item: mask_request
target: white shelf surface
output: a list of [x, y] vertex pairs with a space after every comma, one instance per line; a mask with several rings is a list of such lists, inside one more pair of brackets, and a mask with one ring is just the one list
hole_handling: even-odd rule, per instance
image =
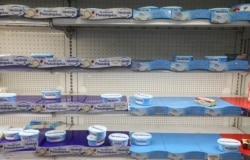
[[[152, 125], [127, 125], [121, 124], [123, 125], [105, 125], [109, 131], [121, 131], [138, 132], [142, 132], [161, 133], [236, 133], [234, 134], [240, 133], [244, 133], [235, 127], [219, 126], [212, 126], [192, 125], [156, 125], [158, 124]], [[75, 125], [71, 127], [71, 130], [87, 130], [90, 125], [91, 124], [86, 124], [88, 125]]]
[[229, 24], [213, 24], [211, 23], [207, 20], [202, 20], [182, 21], [175, 21], [167, 19], [158, 19], [147, 21], [139, 21], [131, 19], [117, 19], [97, 20], [86, 20], [79, 18], [74, 18], [76, 19], [70, 18], [62, 18], [58, 19], [53, 19], [51, 23], [55, 26], [64, 26], [85, 27], [91, 27], [89, 26], [96, 27], [154, 27], [158, 28], [173, 27], [219, 27], [217, 28], [224, 27], [250, 27], [250, 23], [245, 21], [228, 23]]
[[17, 17], [3, 18], [1, 16], [0, 21], [0, 26], [22, 26], [26, 27], [24, 26], [31, 27], [48, 27], [50, 26], [49, 19], [36, 20], [32, 19], [21, 18]]

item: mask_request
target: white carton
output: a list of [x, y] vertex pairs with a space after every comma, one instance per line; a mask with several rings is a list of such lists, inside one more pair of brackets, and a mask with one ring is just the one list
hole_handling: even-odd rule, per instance
[[109, 19], [118, 18], [127, 19], [132, 17], [132, 9], [128, 8], [110, 8], [106, 9], [90, 8], [86, 8], [84, 9], [80, 9], [80, 17], [84, 19]]
[[56, 7], [54, 8], [29, 8], [25, 9], [25, 14], [24, 16], [28, 18], [35, 18], [39, 19], [48, 18], [67, 17], [77, 17], [78, 15], [78, 10], [76, 8], [70, 7]]

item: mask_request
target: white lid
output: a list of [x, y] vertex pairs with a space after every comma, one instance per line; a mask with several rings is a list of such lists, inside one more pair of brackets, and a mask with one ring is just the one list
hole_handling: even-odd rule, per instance
[[157, 8], [159, 7], [153, 6], [143, 6], [145, 7], [141, 7], [138, 9], [149, 8], [151, 9], [152, 7], [152, 9]]
[[164, 8], [175, 9], [179, 8], [177, 9], [182, 9], [182, 7], [178, 6], [164, 6], [166, 7], [161, 7]]
[[140, 93], [133, 95], [137, 98], [141, 98], [144, 99], [147, 98], [145, 99], [153, 98], [153, 96], [149, 94]]
[[110, 94], [102, 94], [101, 97], [104, 98], [121, 98], [122, 96], [122, 94], [112, 93], [108, 93]]
[[51, 53], [50, 53], [32, 53], [31, 56], [34, 57], [50, 57], [55, 55]]
[[89, 127], [88, 130], [93, 133], [99, 133], [106, 132], [107, 128], [105, 126], [97, 125], [93, 125]]
[[208, 9], [211, 10], [230, 10], [230, 8], [211, 8], [213, 9]]
[[16, 93], [0, 93], [0, 97], [2, 98], [15, 97], [16, 95]]
[[151, 139], [152, 137], [153, 136], [149, 133], [145, 132], [136, 132], [132, 134], [132, 138], [137, 139]]
[[61, 92], [61, 90], [57, 89], [52, 90], [54, 89], [48, 89], [46, 90], [42, 90], [42, 93], [48, 93]]
[[24, 130], [19, 133], [20, 136], [31, 136], [39, 134], [41, 132], [39, 130], [31, 129], [26, 129], [28, 130]]
[[90, 134], [87, 136], [87, 140], [94, 141], [98, 140], [96, 139], [98, 138], [94, 135]]
[[129, 139], [129, 136], [125, 134], [121, 133], [114, 133], [110, 134], [108, 138], [111, 140], [118, 141], [124, 141]]
[[66, 134], [66, 131], [64, 130], [53, 130], [45, 132], [45, 136], [49, 136], [47, 137], [54, 136], [61, 136]]
[[237, 140], [228, 138], [221, 138], [217, 140], [218, 143], [222, 145], [229, 146], [240, 146], [241, 144], [241, 142]]
[[22, 129], [24, 128], [11, 128], [9, 129], [4, 131], [4, 134], [16, 134], [24, 130]]

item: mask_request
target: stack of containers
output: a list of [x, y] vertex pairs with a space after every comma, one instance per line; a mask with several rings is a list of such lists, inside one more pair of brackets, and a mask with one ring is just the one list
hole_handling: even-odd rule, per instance
[[107, 128], [105, 126], [97, 125], [93, 125], [88, 128], [89, 134], [87, 137], [89, 147], [90, 146], [98, 146], [102, 145], [105, 141]]

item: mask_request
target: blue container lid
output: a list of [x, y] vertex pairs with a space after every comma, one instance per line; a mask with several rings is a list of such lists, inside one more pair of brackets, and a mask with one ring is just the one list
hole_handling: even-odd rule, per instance
[[50, 53], [33, 53], [32, 52], [31, 57], [36, 58], [53, 58], [54, 56], [54, 54]]

